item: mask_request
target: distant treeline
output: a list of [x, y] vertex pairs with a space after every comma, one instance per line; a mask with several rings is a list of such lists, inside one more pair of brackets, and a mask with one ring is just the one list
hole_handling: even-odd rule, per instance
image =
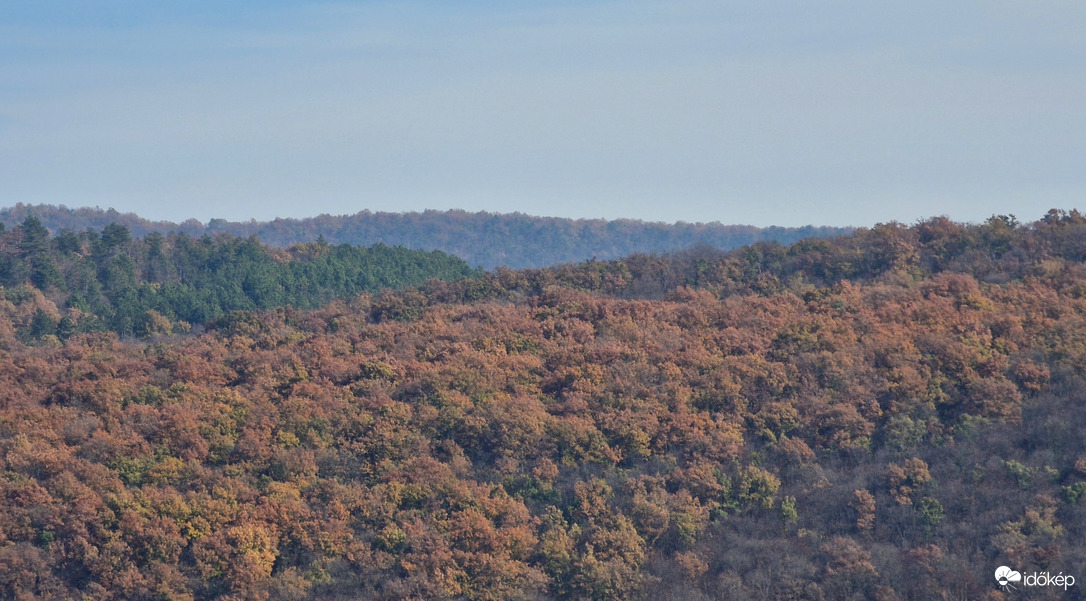
[[331, 244], [373, 245], [377, 243], [422, 250], [439, 250], [462, 258], [471, 265], [490, 269], [500, 266], [515, 268], [543, 267], [592, 259], [615, 259], [637, 253], [665, 253], [703, 244], [726, 250], [761, 241], [774, 241], [786, 245], [809, 237], [829, 237], [850, 233], [851, 228], [813, 227], [789, 228], [678, 222], [674, 224], [633, 220], [574, 219], [452, 210], [409, 213], [364, 212], [340, 216], [323, 215], [304, 219], [278, 219], [268, 222], [230, 222], [215, 218], [205, 225], [193, 218], [181, 223], [146, 220], [134, 214], [94, 208], [72, 209], [62, 206], [20, 204], [0, 210], [0, 222], [12, 227], [34, 214], [47, 229], [55, 232], [67, 228], [77, 232], [90, 227], [100, 230], [113, 222], [124, 225], [138, 238], [152, 232], [181, 232], [197, 238], [205, 234], [228, 233], [242, 238], [254, 235], [265, 244], [282, 248], [322, 237]]
[[451, 280], [479, 274], [460, 259], [437, 251], [427, 252], [377, 245], [367, 248], [348, 245], [330, 245], [322, 239], [282, 249], [267, 247], [254, 237], [238, 238], [225, 233], [193, 237], [183, 233], [151, 234], [135, 240], [126, 226], [114, 222], [98, 232], [91, 227], [79, 232], [64, 228], [54, 236], [32, 215], [11, 230], [0, 223], [0, 301], [36, 307], [24, 320], [14, 320], [24, 340], [56, 335], [62, 340], [79, 331], [109, 330], [124, 335], [145, 336], [168, 333], [178, 326], [199, 325], [234, 311], [279, 307], [316, 308], [336, 298], [418, 284], [433, 278]]

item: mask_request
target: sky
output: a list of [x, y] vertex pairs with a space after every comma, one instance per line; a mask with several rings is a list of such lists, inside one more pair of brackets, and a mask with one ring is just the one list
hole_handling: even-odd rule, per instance
[[1086, 208], [1086, 3], [1076, 0], [1019, 0], [875, 2], [820, 0], [703, 1], [699, 0], [390, 2], [45, 0], [0, 3], [0, 207], [19, 202], [108, 207], [154, 219], [251, 219], [451, 208], [568, 217], [790, 226], [908, 223], [938, 215], [972, 223], [1000, 213], [1035, 221], [1050, 208]]

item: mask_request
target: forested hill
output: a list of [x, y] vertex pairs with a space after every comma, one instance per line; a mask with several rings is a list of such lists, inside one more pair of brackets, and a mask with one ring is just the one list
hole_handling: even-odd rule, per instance
[[433, 278], [448, 280], [480, 275], [460, 259], [437, 251], [427, 252], [377, 245], [367, 248], [348, 245], [331, 245], [321, 240], [280, 249], [266, 246], [252, 238], [238, 238], [224, 233], [196, 238], [183, 234], [150, 233], [141, 239], [133, 238], [126, 226], [114, 222], [99, 232], [90, 227], [77, 233], [66, 229], [52, 236], [33, 215], [11, 230], [0, 224], [0, 303], [7, 301], [25, 309], [12, 323], [20, 339], [37, 340], [56, 334], [62, 340], [80, 331], [110, 330], [119, 334], [147, 336], [203, 324], [231, 311], [274, 308], [289, 305], [300, 308], [316, 308], [336, 298], [419, 284]]
[[795, 228], [724, 225], [717, 223], [654, 223], [631, 220], [577, 220], [512, 214], [472, 213], [457, 210], [410, 213], [361, 212], [343, 216], [324, 215], [305, 219], [278, 219], [268, 222], [229, 222], [215, 218], [205, 225], [193, 219], [180, 224], [148, 221], [133, 214], [108, 210], [19, 204], [11, 208], [0, 209], [0, 221], [12, 228], [33, 214], [52, 232], [66, 228], [77, 232], [90, 227], [100, 230], [111, 223], [123, 224], [137, 237], [148, 233], [178, 231], [195, 237], [224, 232], [243, 237], [254, 235], [267, 245], [282, 247], [323, 238], [331, 244], [373, 245], [378, 244], [425, 250], [438, 250], [463, 258], [471, 265], [490, 269], [501, 265], [515, 268], [540, 267], [592, 259], [614, 259], [637, 253], [663, 253], [687, 248], [700, 244], [729, 249], [760, 241], [775, 241], [784, 245], [807, 237], [825, 237], [848, 233], [850, 228], [812, 227]]
[[[911, 227], [888, 224], [829, 241], [755, 245], [727, 253], [704, 248], [669, 256], [640, 256], [536, 270], [500, 270], [477, 277], [334, 301], [321, 308], [231, 312], [197, 336], [152, 336], [148, 342], [97, 331], [23, 342], [10, 329], [43, 295], [0, 300], [0, 599], [186, 600], [697, 601], [734, 599], [924, 601], [1086, 598], [1086, 215], [1055, 210], [1033, 224], [999, 216], [970, 227], [935, 218]], [[1000, 566], [1058, 577], [1063, 584], [1001, 591], [992, 574]]]

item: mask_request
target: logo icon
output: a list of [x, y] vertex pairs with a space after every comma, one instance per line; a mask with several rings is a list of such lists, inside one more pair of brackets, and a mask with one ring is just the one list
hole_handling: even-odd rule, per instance
[[1010, 567], [1005, 566], [1001, 566], [995, 570], [995, 577], [1001, 588], [1005, 590], [1009, 588], [1012, 589], [1014, 588], [1011, 583], [1021, 582], [1022, 576], [1020, 572], [1012, 570]]

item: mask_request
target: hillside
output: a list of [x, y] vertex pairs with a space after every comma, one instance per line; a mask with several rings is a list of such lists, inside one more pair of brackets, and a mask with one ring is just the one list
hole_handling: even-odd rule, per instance
[[323, 239], [332, 244], [403, 246], [412, 249], [442, 251], [464, 259], [469, 265], [492, 269], [501, 265], [514, 268], [541, 267], [593, 259], [615, 259], [637, 253], [664, 253], [703, 244], [727, 250], [763, 240], [786, 244], [810, 237], [825, 237], [848, 233], [848, 228], [811, 227], [795, 228], [738, 226], [715, 223], [649, 223], [633, 220], [578, 220], [510, 214], [470, 213], [463, 211], [428, 211], [421, 213], [391, 213], [363, 211], [354, 215], [336, 216], [325, 215], [306, 219], [279, 219], [269, 222], [229, 222], [215, 218], [205, 225], [193, 219], [180, 224], [148, 221], [137, 216], [110, 210], [20, 204], [0, 211], [0, 222], [11, 228], [33, 215], [54, 233], [66, 228], [78, 232], [90, 227], [99, 230], [112, 223], [124, 225], [138, 238], [153, 232], [181, 232], [193, 237], [225, 233], [244, 238], [255, 236], [267, 245], [282, 247]]
[[101, 232], [88, 228], [78, 233], [64, 229], [53, 237], [33, 215], [9, 231], [0, 223], [0, 298], [28, 308], [28, 312], [11, 322], [21, 340], [39, 340], [56, 334], [62, 341], [79, 332], [110, 330], [123, 336], [149, 336], [198, 326], [233, 311], [279, 307], [316, 308], [336, 298], [420, 284], [432, 278], [455, 279], [481, 275], [459, 259], [438, 251], [427, 252], [376, 245], [368, 248], [328, 244], [322, 240], [281, 249], [267, 247], [253, 238], [237, 238], [227, 234], [194, 238], [184, 234], [149, 234], [141, 239], [132, 238], [126, 226], [115, 223], [105, 226]]
[[[200, 335], [133, 340], [99, 332], [26, 342], [0, 330], [0, 597], [14, 599], [538, 599], [802, 599], [1010, 599], [991, 578], [996, 566], [1074, 576], [1077, 584], [1024, 592], [1024, 599], [1080, 599], [1086, 572], [1086, 304], [1086, 216], [1056, 210], [1030, 225], [1001, 215], [971, 227], [936, 218], [910, 227], [890, 223], [831, 240], [596, 261], [550, 269], [508, 270], [376, 295], [365, 293], [312, 310], [235, 311], [216, 320]], [[12, 323], [37, 300], [0, 302], [1, 323]]]

